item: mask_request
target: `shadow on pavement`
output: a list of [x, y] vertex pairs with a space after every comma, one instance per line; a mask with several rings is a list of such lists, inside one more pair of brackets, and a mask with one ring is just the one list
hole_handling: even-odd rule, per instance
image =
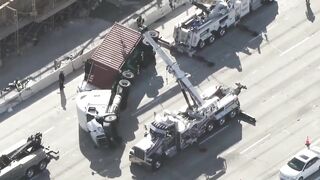
[[235, 144], [242, 140], [242, 125], [238, 121], [234, 120], [234, 121], [229, 122], [223, 127], [218, 128], [214, 131], [217, 134], [211, 134], [214, 136], [208, 138], [204, 143], [199, 146], [193, 146], [187, 149], [176, 156], [170, 159], [165, 160], [162, 168], [157, 171], [153, 172], [141, 166], [136, 165], [132, 164], [130, 168], [133, 175], [132, 178], [137, 180], [152, 179], [154, 180], [159, 179], [173, 180], [192, 179], [196, 179], [201, 177], [205, 177], [202, 179], [217, 179], [224, 175], [227, 170], [228, 172], [228, 165], [227, 161], [223, 158], [218, 155], [223, 152]]
[[67, 104], [66, 96], [63, 88], [61, 91], [60, 89], [60, 93], [61, 107], [64, 109], [62, 110], [66, 110], [66, 102]]
[[113, 149], [107, 148], [97, 148], [88, 133], [81, 129], [80, 125], [79, 127], [79, 144], [81, 153], [90, 161], [90, 167], [92, 170], [92, 176], [99, 176], [110, 178], [120, 177], [122, 173], [120, 167], [121, 157], [125, 148], [125, 144], [122, 144]]
[[[55, 91], [59, 92], [59, 87], [58, 82], [57, 84], [58, 78], [57, 81], [53, 83], [53, 84], [46, 88], [41, 91], [40, 91], [31, 97], [17, 105], [12, 108], [13, 110], [12, 112], [8, 112], [1, 114], [0, 115], [0, 123], [7, 119], [8, 119], [13, 115], [26, 108], [36, 102], [40, 100], [49, 94]], [[71, 75], [66, 76], [65, 85], [66, 88], [68, 88], [68, 82], [69, 82], [76, 78], [81, 74], [83, 73], [83, 69], [79, 69], [70, 74]], [[58, 101], [57, 99], [57, 104], [63, 105], [62, 104], [61, 97]]]
[[307, 7], [306, 15], [307, 19], [311, 22], [313, 23], [315, 19], [315, 16], [311, 8], [311, 7], [310, 3], [306, 3], [306, 9]]
[[51, 179], [50, 176], [50, 171], [49, 173], [48, 169], [44, 170], [43, 172], [41, 172], [33, 177], [32, 180], [50, 180]]
[[124, 143], [128, 142], [135, 139], [134, 133], [139, 127], [139, 122], [136, 115], [139, 105], [144, 96], [148, 97], [153, 103], [158, 96], [159, 98], [159, 89], [163, 87], [164, 83], [163, 77], [158, 75], [155, 67], [157, 63], [153, 62], [148, 67], [141, 70], [139, 75], [135, 77], [132, 87], [130, 87], [130, 91], [127, 102], [127, 108], [120, 113], [120, 122], [118, 128], [119, 134], [122, 138]]

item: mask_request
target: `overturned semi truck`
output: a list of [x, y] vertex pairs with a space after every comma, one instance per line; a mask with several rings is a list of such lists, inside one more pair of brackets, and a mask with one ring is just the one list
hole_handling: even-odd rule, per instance
[[155, 54], [153, 51], [152, 47], [144, 45], [142, 42], [142, 37], [141, 33], [137, 31], [119, 24], [115, 23], [105, 37], [104, 40], [94, 52], [92, 56], [85, 62], [85, 74], [83, 82], [78, 87], [79, 92], [76, 100], [78, 117], [80, 128], [89, 133], [96, 146], [100, 147], [102, 146], [107, 147], [115, 145], [120, 138], [117, 132], [117, 127], [120, 117], [120, 110], [126, 108], [128, 94], [132, 83], [133, 83], [134, 77], [138, 75], [141, 69], [155, 62]]

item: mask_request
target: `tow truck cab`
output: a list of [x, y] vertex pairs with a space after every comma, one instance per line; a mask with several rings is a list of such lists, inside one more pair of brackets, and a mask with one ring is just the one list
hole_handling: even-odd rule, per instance
[[140, 165], [144, 165], [154, 170], [159, 169], [162, 165], [163, 158], [167, 157], [171, 157], [176, 154], [180, 148], [180, 135], [176, 129], [176, 125], [174, 122], [168, 123], [170, 124], [155, 121], [150, 124], [149, 132], [145, 134], [145, 137], [141, 140], [130, 150], [129, 159], [132, 162]]

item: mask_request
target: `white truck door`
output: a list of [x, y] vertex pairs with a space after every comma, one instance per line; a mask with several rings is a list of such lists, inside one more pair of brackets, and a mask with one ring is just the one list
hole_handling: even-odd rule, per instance
[[104, 135], [104, 131], [102, 125], [98, 123], [94, 118], [93, 120], [92, 120], [87, 123], [87, 127], [89, 131], [91, 137], [95, 144], [98, 145], [97, 138], [97, 136], [102, 135]]
[[255, 11], [256, 10], [261, 6], [262, 6], [262, 5], [261, 1], [263, 0], [250, 0], [250, 5], [251, 11]]
[[240, 14], [241, 18], [246, 15], [250, 12], [250, 0], [241, 0], [241, 16]]
[[236, 22], [240, 20], [241, 14], [241, 1], [240, 0], [236, 0], [234, 6], [235, 16], [235, 20]]

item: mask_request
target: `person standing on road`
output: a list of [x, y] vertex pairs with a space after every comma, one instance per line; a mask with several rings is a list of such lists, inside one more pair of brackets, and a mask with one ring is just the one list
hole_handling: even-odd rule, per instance
[[175, 7], [173, 3], [173, 0], [169, 0], [169, 5], [172, 10], [174, 10]]
[[59, 78], [59, 86], [60, 90], [63, 90], [64, 86], [64, 82], [65, 78], [63, 71], [60, 71]]
[[142, 28], [144, 23], [144, 20], [140, 14], [137, 19], [136, 20], [136, 21], [138, 28]]

